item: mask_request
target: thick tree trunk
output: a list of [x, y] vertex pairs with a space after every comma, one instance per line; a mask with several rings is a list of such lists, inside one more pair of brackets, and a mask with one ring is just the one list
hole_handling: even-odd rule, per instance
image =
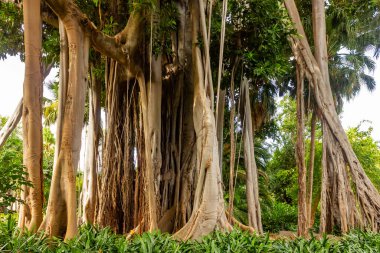
[[[326, 143], [330, 141], [330, 145], [325, 145], [323, 171], [328, 172], [323, 176], [324, 180], [328, 174], [336, 176], [336, 182], [329, 185], [337, 187], [338, 193], [331, 196], [338, 199], [333, 201], [339, 204], [326, 206], [327, 195], [322, 191], [321, 210], [329, 210], [332, 212], [339, 210], [341, 227], [345, 230], [346, 222], [348, 229], [355, 227], [366, 227], [378, 232], [380, 223], [380, 197], [378, 192], [366, 175], [351, 146], [337, 115], [333, 99], [331, 93], [331, 88], [322, 74], [317, 62], [313, 56], [309, 45], [295, 4], [293, 0], [285, 0], [285, 5], [298, 33], [302, 36], [300, 37], [291, 37], [292, 50], [298, 63], [305, 65], [305, 73], [311, 85], [318, 108], [321, 112]], [[327, 232], [325, 223], [322, 216], [321, 223], [321, 232]], [[335, 172], [327, 168], [327, 166], [334, 166]], [[352, 185], [355, 190], [355, 199], [352, 195]], [[353, 184], [347, 183], [350, 178]], [[328, 155], [331, 157], [326, 161]], [[325, 187], [323, 180], [322, 187]]]
[[305, 159], [304, 136], [304, 93], [303, 95], [304, 87], [304, 76], [302, 66], [297, 65], [297, 121], [297, 131], [296, 154], [295, 153], [298, 170], [298, 236], [307, 236], [308, 221], [306, 197], [306, 170]]
[[188, 4], [186, 0], [183, 0], [179, 2], [178, 8], [180, 15], [180, 28], [178, 34], [178, 61], [181, 67], [183, 65], [183, 73], [180, 73], [179, 82], [183, 82], [182, 96], [181, 115], [180, 134], [181, 132], [180, 147], [180, 177], [178, 210], [176, 216], [176, 223], [174, 227], [174, 231], [177, 231], [185, 225], [191, 216], [194, 195], [195, 183], [195, 175], [197, 174], [196, 165], [196, 138], [194, 126], [193, 104], [194, 100], [194, 91], [192, 69], [192, 64], [188, 64], [192, 62], [192, 46], [191, 25], [190, 16], [188, 8]]
[[251, 105], [250, 102], [249, 93], [248, 82], [245, 77], [241, 83], [241, 93], [240, 97], [241, 103], [242, 114], [244, 119], [243, 122], [243, 131], [244, 153], [246, 172], [246, 191], [248, 210], [248, 216], [249, 226], [254, 228], [260, 235], [263, 231], [261, 220], [261, 212], [259, 200], [259, 190], [257, 168], [255, 159], [254, 146], [254, 133], [252, 123]]
[[224, 210], [224, 204], [219, 165], [218, 149], [214, 114], [211, 109], [211, 101], [206, 96], [205, 78], [204, 67], [202, 60], [201, 52], [198, 46], [199, 16], [200, 11], [204, 11], [196, 2], [191, 2], [191, 9], [193, 43], [193, 48], [192, 52], [193, 62], [194, 98], [194, 123], [197, 139], [197, 154], [198, 178], [197, 187], [195, 191], [194, 204], [192, 214], [186, 225], [176, 233], [176, 237], [183, 239], [198, 238], [209, 233], [217, 228], [228, 229], [232, 228], [227, 221]]
[[91, 79], [89, 87], [89, 118], [87, 138], [86, 153], [86, 158], [83, 179], [82, 199], [83, 211], [83, 216], [82, 218], [83, 222], [93, 224], [95, 217], [95, 207], [97, 195], [97, 173], [98, 157], [99, 153], [98, 150], [100, 131], [100, 116], [101, 109], [100, 105], [101, 89], [101, 83], [95, 75], [93, 66], [91, 66]]
[[69, 53], [69, 71], [63, 119], [61, 123], [61, 137], [57, 161], [54, 166], [49, 200], [45, 220], [41, 229], [46, 231], [50, 236], [65, 235], [65, 240], [73, 238], [77, 234], [76, 201], [76, 172], [78, 164], [81, 142], [81, 134], [83, 123], [84, 112], [85, 92], [87, 79], [89, 40], [84, 33], [80, 25], [76, 20], [72, 13], [63, 13], [61, 17], [67, 33]]
[[0, 132], [0, 150], [10, 135], [17, 126], [22, 117], [23, 107], [23, 100], [21, 99], [16, 108], [14, 112], [3, 127]]
[[36, 231], [40, 225], [43, 219], [42, 208], [43, 204], [42, 163], [42, 78], [41, 61], [42, 33], [42, 24], [40, 12], [40, 1], [25, 0], [23, 5], [25, 50], [25, 72], [22, 113], [23, 123], [24, 164], [28, 174], [28, 178], [34, 187], [23, 187], [22, 198], [25, 202], [20, 211], [19, 218], [19, 227], [23, 228], [25, 226], [31, 231]]

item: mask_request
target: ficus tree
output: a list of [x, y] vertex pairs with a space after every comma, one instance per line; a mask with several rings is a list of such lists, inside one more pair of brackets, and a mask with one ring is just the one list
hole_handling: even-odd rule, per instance
[[[316, 57], [312, 54], [293, 0], [285, 0], [285, 7], [277, 0], [255, 0], [214, 3], [201, 0], [157, 1], [97, 1], [45, 0], [41, 16], [37, 10], [25, 9], [24, 15], [38, 15], [54, 29], [60, 50], [59, 59], [60, 74], [56, 123], [57, 127], [53, 171], [46, 214], [40, 228], [51, 236], [63, 236], [69, 240], [76, 235], [78, 227], [76, 185], [81, 137], [85, 114], [86, 94], [88, 89], [89, 120], [82, 200], [82, 221], [111, 227], [117, 233], [127, 233], [131, 230], [140, 232], [158, 230], [173, 233], [179, 239], [196, 239], [217, 229], [230, 231], [234, 225], [252, 231], [262, 232], [258, 172], [254, 151], [255, 135], [268, 119], [273, 109], [274, 94], [287, 89], [277, 81], [292, 71], [291, 52], [297, 64], [297, 87], [299, 127], [297, 150], [300, 175], [300, 205], [299, 233], [304, 235], [308, 226], [305, 152], [302, 138], [304, 119], [303, 82], [308, 79], [324, 130], [324, 139], [331, 152], [339, 151], [339, 175], [347, 183], [343, 162], [348, 164], [359, 194], [362, 198], [363, 224], [377, 228], [370, 218], [378, 215], [378, 194], [364, 173], [347, 139], [335, 110], [335, 103], [320, 58], [318, 47], [325, 47], [322, 31], [315, 38]], [[234, 195], [240, 155], [236, 155], [237, 132], [241, 137], [239, 144], [243, 144], [247, 200], [248, 224], [244, 225], [233, 216]], [[223, 133], [224, 111], [229, 117], [230, 166], [227, 170], [229, 177], [229, 203], [227, 212], [225, 207], [223, 173]], [[100, 111], [103, 103], [105, 114], [105, 128], [100, 130]], [[352, 192], [346, 183], [339, 193], [349, 196]], [[323, 202], [328, 188], [322, 188], [323, 210], [332, 210]], [[338, 164], [334, 159], [326, 160], [327, 147], [323, 161]], [[224, 89], [230, 94], [227, 102], [224, 98]], [[343, 202], [337, 202], [344, 213]], [[41, 62], [32, 65], [40, 68]], [[366, 198], [369, 193], [373, 202]], [[38, 99], [36, 93], [31, 99]]]

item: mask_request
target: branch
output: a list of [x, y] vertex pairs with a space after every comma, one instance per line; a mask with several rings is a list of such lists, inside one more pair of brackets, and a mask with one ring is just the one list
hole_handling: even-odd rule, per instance
[[42, 9], [41, 12], [41, 17], [44, 22], [52, 26], [53, 27], [58, 29], [59, 27], [58, 19], [56, 15], [49, 10], [45, 9]]
[[[75, 19], [82, 28], [84, 32], [88, 34], [91, 40], [93, 48], [98, 51], [104, 55], [113, 59], [123, 64], [128, 64], [128, 56], [129, 50], [125, 45], [128, 45], [128, 39], [124, 45], [120, 40], [120, 35], [117, 35], [114, 37], [109, 36], [99, 31], [92, 21], [70, 0], [46, 0], [46, 2], [49, 6], [57, 15], [60, 19], [64, 20], [69, 18], [71, 19]], [[139, 37], [133, 32], [133, 28], [140, 27], [141, 22], [143, 18], [137, 18], [141, 15], [132, 14], [130, 18], [134, 22], [128, 22], [122, 33], [122, 37], [133, 39], [135, 37]], [[133, 35], [127, 37], [127, 31]], [[139, 25], [136, 26], [136, 21], [137, 20]], [[132, 31], [129, 30], [131, 25]]]
[[1, 129], [0, 134], [0, 150], [5, 143], [9, 136], [17, 126], [20, 120], [22, 115], [23, 104], [23, 100], [22, 97], [16, 109], [12, 115], [7, 121], [3, 128]]

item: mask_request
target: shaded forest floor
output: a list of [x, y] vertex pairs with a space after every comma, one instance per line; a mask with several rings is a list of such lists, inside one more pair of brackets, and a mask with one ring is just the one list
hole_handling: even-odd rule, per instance
[[177, 241], [171, 236], [167, 234], [153, 233], [145, 233], [141, 235], [134, 235], [131, 239], [127, 240], [125, 236], [112, 233], [109, 229], [100, 229], [90, 226], [81, 226], [79, 236], [66, 243], [58, 238], [49, 239], [40, 234], [28, 235], [27, 233], [21, 234], [16, 228], [16, 220], [10, 216], [6, 218], [3, 216], [0, 226], [0, 252], [200, 252], [204, 253], [209, 252], [380, 252], [380, 234], [369, 233], [360, 231], [355, 231], [345, 236], [337, 237], [323, 236], [319, 238], [318, 236], [307, 239], [299, 238], [293, 238], [289, 235], [293, 232], [281, 232], [277, 234], [266, 234], [262, 236], [252, 235], [239, 230], [235, 230], [230, 233], [217, 232], [205, 237], [200, 241], [193, 241], [181, 242]]

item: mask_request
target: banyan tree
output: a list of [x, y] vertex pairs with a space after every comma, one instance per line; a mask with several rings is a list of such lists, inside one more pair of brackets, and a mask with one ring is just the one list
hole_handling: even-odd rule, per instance
[[[157, 230], [172, 233], [179, 239], [196, 239], [217, 229], [229, 231], [235, 226], [262, 234], [260, 200], [254, 142], [255, 134], [265, 122], [274, 99], [269, 96], [271, 90], [281, 89], [280, 84], [273, 81], [275, 73], [287, 71], [279, 66], [294, 59], [296, 63], [298, 136], [296, 152], [299, 175], [299, 235], [306, 235], [310, 225], [307, 196], [305, 153], [303, 141], [304, 113], [304, 82], [308, 83], [315, 102], [314, 110], [323, 126], [323, 144], [321, 212], [321, 232], [330, 232], [335, 224], [344, 232], [356, 227], [379, 231], [380, 196], [364, 172], [349, 143], [336, 111], [329, 80], [323, 0], [313, 0], [314, 38], [306, 37], [294, 0], [285, 0], [284, 4], [273, 0], [219, 1], [187, 0], [165, 1], [110, 1], [24, 0], [25, 56], [26, 71], [22, 112], [25, 148], [25, 165], [34, 187], [24, 191], [25, 204], [22, 209], [19, 225], [69, 239], [75, 236], [80, 222], [109, 226], [117, 233], [141, 232]], [[59, 31], [59, 94], [54, 168], [46, 214], [42, 215], [41, 174], [41, 96], [42, 82], [41, 53], [42, 29], [47, 26]], [[237, 144], [242, 148], [245, 169], [248, 224], [243, 224], [234, 218], [233, 205], [237, 153]], [[86, 106], [88, 111], [86, 151], [82, 193], [79, 202], [76, 193], [76, 176], [80, 157], [81, 137]], [[229, 150], [223, 147], [228, 132]], [[314, 40], [314, 54], [309, 45], [308, 40]], [[225, 151], [230, 152], [229, 161], [223, 159]], [[228, 172], [227, 182], [222, 176], [223, 170]], [[229, 193], [227, 204], [224, 198], [225, 191]], [[241, 135], [241, 141], [237, 142], [236, 132]], [[19, 6], [19, 1], [10, 1]]]

